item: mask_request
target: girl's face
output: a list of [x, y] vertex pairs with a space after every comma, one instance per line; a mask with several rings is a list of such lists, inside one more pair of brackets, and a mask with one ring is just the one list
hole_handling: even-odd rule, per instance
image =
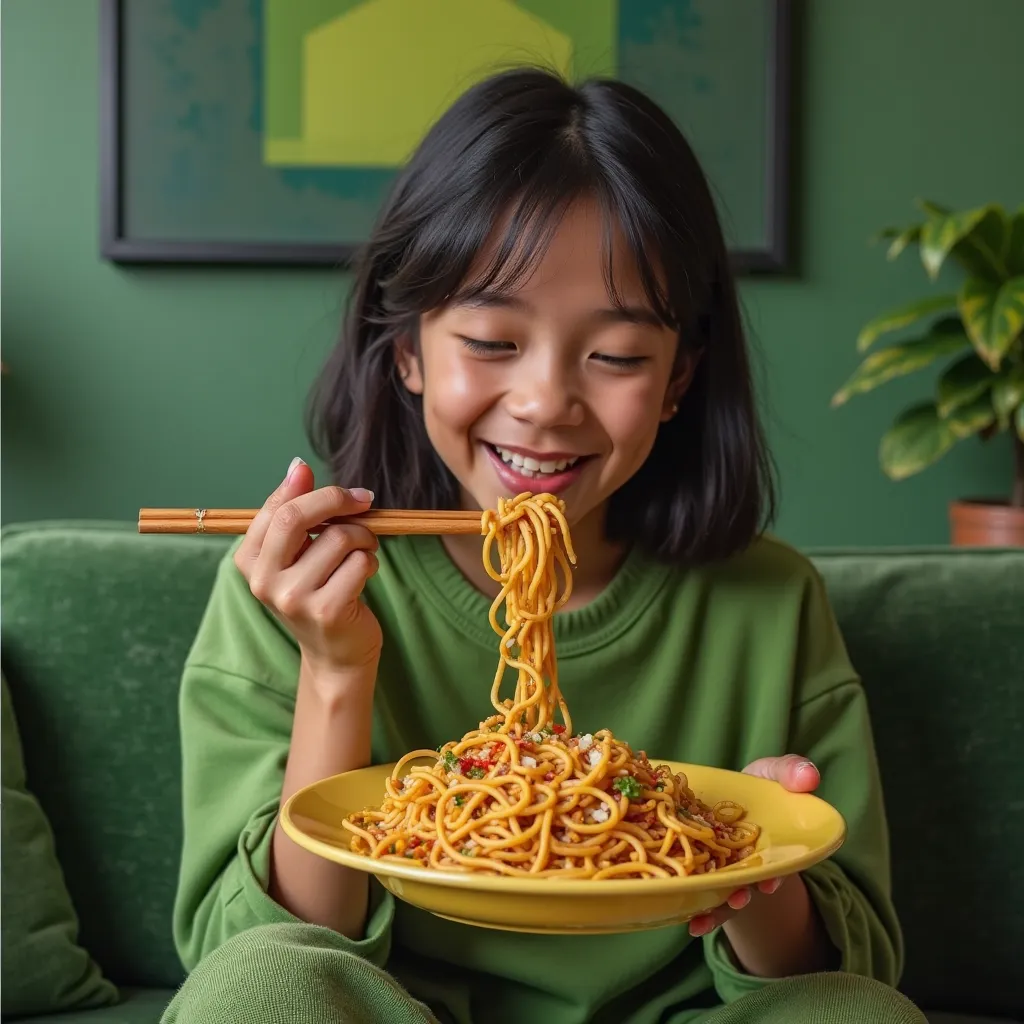
[[469, 301], [458, 301], [421, 317], [419, 354], [407, 350], [399, 355], [399, 367], [409, 391], [422, 395], [426, 429], [433, 446], [460, 483], [465, 507], [495, 508], [498, 496], [511, 497], [523, 491], [556, 493], [566, 501], [570, 522], [578, 522], [604, 506], [610, 496], [638, 470], [651, 451], [660, 423], [670, 418], [690, 376], [690, 365], [673, 375], [677, 344], [676, 332], [659, 324], [647, 302], [634, 265], [621, 238], [615, 241], [616, 286], [626, 313], [614, 306], [605, 285], [601, 214], [594, 205], [579, 202], [567, 213], [538, 265], [513, 292], [487, 294]]

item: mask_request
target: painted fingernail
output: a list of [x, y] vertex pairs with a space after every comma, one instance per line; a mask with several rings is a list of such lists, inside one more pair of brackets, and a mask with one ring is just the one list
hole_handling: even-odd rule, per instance
[[372, 502], [374, 495], [373, 491], [363, 488], [349, 488], [349, 494], [358, 501], [367, 503]]
[[295, 457], [289, 465], [286, 477], [286, 481], [290, 479], [298, 466], [304, 465], [304, 461], [299, 457]]
[[709, 933], [713, 928], [713, 921], [707, 917], [701, 917], [691, 920], [689, 928], [690, 934], [694, 937], [701, 937]]
[[774, 893], [778, 890], [782, 883], [782, 878], [775, 878], [762, 883], [762, 891], [769, 895]]

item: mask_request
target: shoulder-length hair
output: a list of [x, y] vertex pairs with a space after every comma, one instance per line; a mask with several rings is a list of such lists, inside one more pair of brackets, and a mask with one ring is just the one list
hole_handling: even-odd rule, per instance
[[466, 291], [469, 269], [500, 223], [506, 226], [487, 271], [470, 282], [472, 289], [510, 288], [533, 266], [569, 204], [584, 197], [596, 200], [604, 213], [608, 293], [616, 299], [611, 263], [611, 233], [617, 226], [634, 258], [649, 302], [660, 319], [679, 333], [679, 352], [699, 352], [696, 371], [674, 417], [662, 425], [645, 465], [610, 499], [606, 529], [611, 539], [637, 546], [659, 560], [688, 564], [724, 558], [748, 545], [775, 513], [771, 464], [757, 412], [749, 357], [727, 251], [712, 195], [694, 152], [670, 118], [640, 91], [616, 81], [591, 80], [575, 88], [546, 70], [520, 69], [499, 73], [467, 90], [433, 126], [396, 180], [358, 262], [341, 336], [311, 396], [306, 423], [314, 448], [339, 484], [372, 488], [378, 507], [455, 508], [459, 493], [456, 480], [431, 446], [425, 429], [421, 401], [403, 386], [396, 363], [396, 346], [416, 337], [420, 317]]

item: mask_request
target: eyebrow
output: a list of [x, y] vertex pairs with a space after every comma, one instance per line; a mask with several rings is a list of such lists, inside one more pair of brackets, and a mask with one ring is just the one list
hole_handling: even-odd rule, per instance
[[[467, 292], [455, 295], [450, 304], [454, 308], [458, 307], [473, 309], [505, 309], [517, 312], [528, 313], [532, 308], [529, 303], [514, 295], [497, 291], [484, 290], [477, 292]], [[644, 305], [626, 305], [595, 310], [591, 315], [591, 319], [603, 323], [635, 323], [658, 327], [666, 326], [653, 310]]]

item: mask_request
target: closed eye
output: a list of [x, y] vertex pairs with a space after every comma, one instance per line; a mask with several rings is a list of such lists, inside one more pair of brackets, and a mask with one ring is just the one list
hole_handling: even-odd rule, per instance
[[635, 368], [648, 361], [648, 356], [630, 356], [628, 357], [616, 356], [598, 353], [593, 353], [590, 358], [594, 359], [611, 367], [619, 369], [628, 369]]
[[514, 343], [506, 341], [490, 341], [472, 338], [460, 335], [459, 337], [464, 346], [471, 352], [482, 355], [494, 355], [513, 352], [517, 349]]

